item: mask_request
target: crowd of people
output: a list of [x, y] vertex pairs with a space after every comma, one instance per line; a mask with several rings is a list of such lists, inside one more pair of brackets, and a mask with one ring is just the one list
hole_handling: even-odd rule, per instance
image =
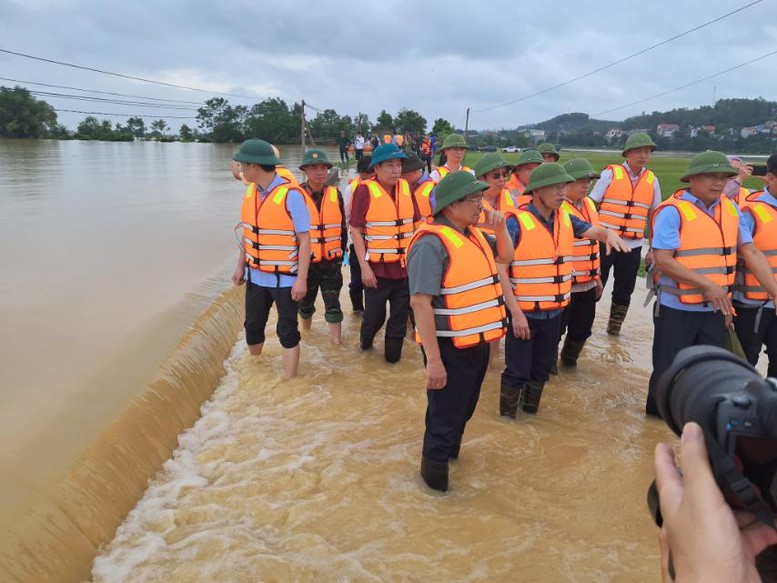
[[332, 165], [323, 149], [307, 150], [299, 167], [306, 179], [299, 184], [282, 165], [274, 146], [257, 139], [245, 141], [235, 155], [233, 172], [247, 184], [241, 215], [241, 246], [232, 282], [246, 284], [246, 338], [251, 354], [261, 355], [270, 308], [276, 303], [285, 374], [295, 376], [300, 356], [298, 318], [309, 328], [320, 288], [332, 343], [341, 344], [343, 257], [349, 254], [351, 308], [362, 317], [358, 349], [369, 351], [382, 328], [385, 361], [400, 361], [410, 320], [420, 347], [426, 372], [427, 405], [420, 474], [430, 489], [447, 492], [449, 462], [458, 458], [465, 428], [477, 405], [483, 379], [503, 337], [505, 357], [498, 410], [507, 420], [538, 413], [545, 383], [560, 367], [575, 367], [592, 330], [598, 301], [612, 273], [612, 299], [606, 333], [618, 337], [624, 325], [644, 252], [654, 293], [653, 371], [647, 393], [646, 414], [658, 416], [654, 395], [657, 380], [681, 348], [703, 344], [723, 346], [732, 321], [749, 361], [755, 365], [765, 345], [769, 360], [769, 376], [777, 376], [777, 197], [777, 154], [768, 159], [763, 189], [752, 192], [741, 186], [753, 168], [712, 150], [693, 157], [681, 180], [688, 184], [664, 200], [657, 176], [647, 167], [656, 146], [647, 134], [631, 134], [622, 152], [623, 161], [597, 172], [584, 157], [559, 163], [560, 154], [551, 143], [523, 152], [513, 165], [496, 152], [480, 156], [473, 169], [462, 165], [468, 146], [459, 134], [448, 135], [439, 148], [444, 160], [432, 170], [429, 157], [407, 151], [390, 136], [367, 154], [357, 148], [357, 174], [341, 192], [325, 180]]

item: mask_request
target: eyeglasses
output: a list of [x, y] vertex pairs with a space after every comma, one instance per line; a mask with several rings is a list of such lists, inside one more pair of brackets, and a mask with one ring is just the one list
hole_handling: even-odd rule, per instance
[[510, 174], [506, 171], [501, 171], [503, 172], [494, 172], [490, 174], [490, 177], [495, 180], [502, 178], [506, 178]]
[[484, 196], [481, 192], [477, 194], [471, 194], [466, 196], [462, 199], [464, 202], [477, 203], [482, 203]]

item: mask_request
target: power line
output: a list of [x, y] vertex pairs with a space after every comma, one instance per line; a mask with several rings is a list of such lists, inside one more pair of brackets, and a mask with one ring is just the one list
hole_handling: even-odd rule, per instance
[[168, 119], [197, 119], [193, 116], [181, 116], [159, 115], [137, 114], [115, 113], [101, 112], [85, 111], [53, 108], [58, 112], [78, 113], [88, 115], [114, 116], [130, 118], [131, 117], [149, 118]]
[[646, 102], [692, 86], [722, 75], [773, 55], [777, 54], [777, 50], [771, 52], [745, 62], [726, 69], [705, 77], [664, 92], [652, 96], [629, 104], [606, 110], [593, 114], [593, 116], [597, 116], [626, 108]]
[[117, 105], [130, 105], [142, 107], [156, 107], [168, 109], [175, 109], [189, 111], [197, 111], [198, 108], [194, 108], [180, 105], [172, 105], [135, 101], [112, 99], [98, 97], [39, 91], [30, 91], [30, 94], [41, 97], [48, 97], [53, 98], [95, 102]]
[[7, 54], [39, 61], [107, 75], [154, 84], [181, 89], [216, 95], [220, 95], [245, 99], [255, 100], [258, 96], [250, 96], [212, 91], [194, 87], [153, 80], [135, 76], [99, 69], [56, 60], [35, 56], [6, 49], [0, 48], [0, 53]]
[[183, 104], [201, 105], [201, 102], [159, 98], [146, 96], [137, 95], [103, 91], [68, 86], [64, 86], [38, 82], [34, 82], [1, 77], [0, 80], [15, 83], [22, 83], [27, 85], [31, 85], [77, 91], [122, 97], [128, 97], [165, 102], [171, 102]]
[[523, 101], [549, 92], [595, 74], [636, 57], [701, 29], [731, 16], [763, 1], [764, 0], [754, 0], [754, 1], [728, 13], [683, 32], [672, 37], [623, 58], [617, 60], [581, 75], [539, 91], [519, 98], [479, 110], [474, 110], [473, 113], [479, 113], [488, 111]]

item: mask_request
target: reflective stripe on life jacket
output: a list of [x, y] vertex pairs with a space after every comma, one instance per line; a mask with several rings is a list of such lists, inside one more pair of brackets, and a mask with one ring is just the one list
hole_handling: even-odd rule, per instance
[[[747, 213], [754, 219], [753, 243], [766, 257], [777, 279], [777, 208], [767, 203], [756, 200], [764, 193], [761, 191], [748, 195], [741, 204], [741, 211]], [[734, 289], [743, 292], [746, 299], [750, 300], [767, 302], [771, 299], [766, 290], [747, 267], [745, 263], [740, 259], [737, 268], [737, 281]]]
[[652, 171], [646, 169], [641, 175], [636, 185], [633, 185], [627, 169], [621, 165], [611, 165], [606, 168], [612, 171], [612, 181], [605, 191], [599, 210], [601, 225], [614, 230], [623, 238], [630, 239], [643, 239], [649, 210], [653, 204], [655, 176]]
[[342, 241], [342, 216], [337, 188], [333, 186], [325, 186], [319, 210], [313, 198], [306, 189], [303, 189], [306, 204], [310, 214], [311, 263], [319, 263], [323, 260], [332, 260], [343, 256]]
[[297, 273], [299, 248], [292, 219], [286, 205], [287, 197], [291, 185], [286, 183], [275, 187], [263, 200], [259, 194], [257, 184], [252, 184], [247, 188], [241, 211], [241, 219], [243, 227], [246, 262], [249, 266], [264, 272], [291, 274]]
[[431, 201], [430, 197], [432, 190], [435, 188], [436, 184], [433, 180], [427, 180], [416, 187], [413, 193], [413, 197], [415, 201], [421, 216], [421, 222], [425, 222], [432, 214]]
[[276, 173], [283, 178], [289, 181], [290, 185], [294, 186], [298, 186], [299, 182], [292, 172], [287, 168], [283, 166], [276, 166]]
[[[504, 188], [496, 199], [497, 204], [495, 209], [484, 197], [483, 204], [483, 210], [481, 211], [479, 223], [481, 224], [485, 222], [486, 218], [485, 213], [486, 210], [496, 210], [504, 213], [506, 219], [511, 216], [515, 216], [517, 209], [514, 199], [508, 190]], [[495, 230], [485, 227], [477, 227], [483, 232], [491, 235], [495, 235]]]
[[561, 309], [569, 303], [571, 294], [574, 233], [569, 215], [565, 210], [560, 209], [555, 213], [553, 233], [530, 212], [519, 210], [516, 215], [521, 228], [519, 241], [515, 249], [513, 260], [510, 265], [510, 280], [514, 287], [513, 292], [523, 311], [540, 311]]
[[[599, 245], [598, 241], [586, 238], [575, 239], [573, 245], [573, 285], [587, 283], [599, 277], [600, 267]], [[600, 224], [598, 213], [592, 199], [584, 197], [581, 211], [576, 206], [568, 201], [562, 202], [562, 207], [570, 214], [595, 226]]]
[[[681, 190], [659, 205], [653, 216], [653, 225], [659, 212], [670, 206], [675, 207], [680, 217], [680, 247], [674, 252], [674, 258], [685, 267], [711, 280], [725, 289], [730, 293], [734, 283], [737, 258], [737, 243], [739, 224], [739, 217], [736, 205], [723, 194], [714, 209], [714, 218], [699, 208], [693, 203], [680, 198], [685, 191]], [[660, 292], [679, 296], [681, 302], [687, 304], [702, 304], [706, 303], [702, 290], [678, 281], [678, 288], [661, 284], [657, 287]]]
[[[443, 338], [451, 338], [455, 348], [467, 348], [485, 342], [494, 342], [505, 335], [507, 323], [505, 307], [493, 254], [486, 240], [477, 229], [470, 228], [468, 237], [448, 226], [424, 222], [411, 242], [411, 246], [422, 236], [437, 236], [448, 253], [449, 264], [441, 283], [441, 289], [438, 297], [443, 306], [433, 308], [436, 326], [436, 336]], [[420, 343], [420, 337], [416, 332], [416, 340]]]
[[399, 261], [404, 268], [406, 251], [414, 231], [414, 208], [407, 181], [400, 179], [395, 187], [396, 199], [392, 198], [376, 180], [372, 179], [363, 182], [369, 190], [370, 200], [363, 231], [363, 235], [366, 247], [366, 260], [371, 262], [389, 263]]
[[[440, 166], [435, 169], [439, 175], [437, 182], [438, 182], [448, 175], [452, 171], [448, 167], [444, 165], [445, 166]], [[469, 172], [474, 174], [471, 168], [462, 164], [458, 169], [458, 171], [464, 171]]]

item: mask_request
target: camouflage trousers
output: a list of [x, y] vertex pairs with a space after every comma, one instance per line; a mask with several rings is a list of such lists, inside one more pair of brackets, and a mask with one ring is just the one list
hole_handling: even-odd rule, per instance
[[342, 261], [338, 259], [334, 261], [324, 261], [310, 264], [307, 279], [307, 294], [299, 303], [298, 313], [302, 319], [311, 319], [316, 310], [315, 305], [316, 298], [320, 288], [325, 310], [325, 321], [331, 323], [339, 323], [344, 319], [340, 304], [340, 292], [343, 286]]

